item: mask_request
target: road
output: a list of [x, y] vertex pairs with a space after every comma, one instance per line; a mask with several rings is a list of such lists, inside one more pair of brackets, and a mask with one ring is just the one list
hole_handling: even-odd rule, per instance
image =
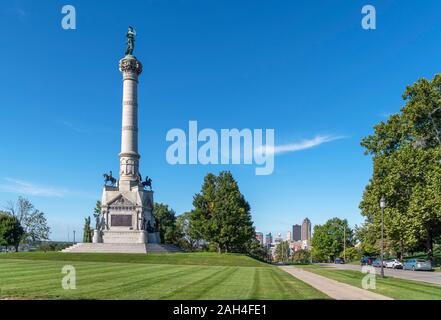
[[295, 277], [329, 296], [330, 298], [338, 300], [393, 300], [391, 298], [366, 290], [343, 283], [332, 279], [303, 270], [303, 269], [291, 266], [280, 266], [281, 269]]
[[[421, 281], [436, 284], [441, 285], [441, 272], [419, 271], [414, 271], [398, 269], [389, 269], [385, 268], [384, 270], [385, 276], [393, 277], [398, 278], [409, 280]], [[332, 267], [345, 270], [350, 270], [361, 271], [361, 265], [341, 264], [335, 264], [319, 263], [316, 265]], [[378, 276], [380, 273], [380, 268], [375, 268]]]

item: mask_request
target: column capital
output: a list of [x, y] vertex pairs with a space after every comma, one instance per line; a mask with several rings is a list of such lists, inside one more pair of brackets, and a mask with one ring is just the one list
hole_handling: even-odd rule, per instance
[[138, 75], [141, 74], [142, 70], [142, 66], [141, 62], [137, 60], [134, 56], [127, 55], [122, 59], [120, 60], [119, 64], [119, 68], [120, 72], [134, 72]]

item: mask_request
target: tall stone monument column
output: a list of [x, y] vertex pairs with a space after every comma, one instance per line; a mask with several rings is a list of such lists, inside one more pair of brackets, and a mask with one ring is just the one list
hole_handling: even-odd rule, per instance
[[123, 78], [121, 148], [119, 155], [120, 163], [120, 177], [118, 181], [111, 174], [105, 174], [105, 183], [101, 203], [101, 220], [96, 222], [101, 228], [94, 238], [94, 242], [100, 242], [114, 244], [137, 244], [156, 243], [160, 242], [158, 230], [153, 214], [153, 192], [151, 188], [151, 179], [146, 179], [143, 184], [139, 171], [138, 134], [138, 78], [142, 71], [142, 65], [133, 54], [135, 35], [135, 30], [130, 26], [127, 35], [127, 48], [125, 56], [119, 62], [119, 68]]
[[133, 55], [127, 55], [119, 62], [119, 69], [122, 73], [123, 77], [123, 90], [122, 113], [121, 153], [119, 154], [120, 160], [120, 175], [119, 186], [120, 190], [131, 190], [132, 187], [138, 186], [140, 182], [139, 175], [139, 160], [140, 156], [138, 152], [138, 101], [137, 97], [138, 77], [142, 70], [142, 65]]

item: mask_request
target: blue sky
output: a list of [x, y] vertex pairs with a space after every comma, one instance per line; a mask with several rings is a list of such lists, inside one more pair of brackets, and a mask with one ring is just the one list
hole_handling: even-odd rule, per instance
[[[0, 5], [0, 26], [2, 73], [0, 80], [0, 207], [22, 194], [47, 214], [52, 230], [51, 239], [66, 240], [68, 231], [82, 232], [83, 218], [91, 214], [96, 200], [101, 197], [102, 173], [111, 170], [118, 173], [122, 90], [118, 62], [125, 50], [125, 34], [128, 25], [134, 25], [138, 33], [135, 53], [144, 65], [139, 87], [141, 173], [153, 177], [155, 201], [167, 203], [179, 214], [192, 208], [192, 196], [199, 191], [205, 173], [232, 170], [251, 206], [256, 229], [263, 232], [286, 233], [292, 224], [300, 223], [307, 215], [315, 225], [335, 216], [347, 218], [352, 226], [363, 221], [358, 206], [364, 188], [371, 174], [371, 159], [363, 154], [359, 139], [372, 132], [372, 126], [403, 106], [401, 95], [407, 85], [422, 77], [431, 77], [440, 70], [441, 26], [439, 1], [365, 1], [202, 1], [115, 1], [3, 1]], [[276, 155], [274, 174], [267, 176], [255, 176], [254, 166], [238, 165], [209, 166], [195, 165], [170, 166], [166, 161], [166, 132], [173, 128], [187, 129], [189, 120], [197, 120], [200, 128], [275, 128], [276, 145], [295, 145], [299, 150]], [[361, 29], [361, 7], [371, 3], [377, 8], [377, 29], [369, 31]], [[74, 5], [77, 12], [77, 30], [61, 29], [61, 7], [66, 4]], [[322, 136], [333, 141], [320, 143]]]

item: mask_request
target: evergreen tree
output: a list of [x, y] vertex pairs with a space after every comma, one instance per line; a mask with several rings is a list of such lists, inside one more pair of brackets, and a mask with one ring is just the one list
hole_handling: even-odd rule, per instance
[[102, 201], [98, 200], [95, 205], [93, 215], [95, 219], [96, 225], [95, 224], [95, 229], [97, 230], [101, 229], [99, 227], [99, 220], [101, 213], [101, 202]]
[[83, 230], [83, 242], [86, 243], [91, 243], [92, 241], [92, 232], [91, 227], [90, 225], [91, 221], [90, 217], [86, 217], [85, 220], [85, 222]]
[[250, 242], [255, 236], [255, 231], [251, 217], [249, 204], [241, 193], [237, 183], [230, 172], [224, 171], [217, 176], [209, 174], [205, 177], [201, 192], [195, 195], [193, 203], [194, 209], [192, 216], [192, 220], [199, 228], [204, 240], [217, 247], [218, 252], [246, 252], [248, 246]]

